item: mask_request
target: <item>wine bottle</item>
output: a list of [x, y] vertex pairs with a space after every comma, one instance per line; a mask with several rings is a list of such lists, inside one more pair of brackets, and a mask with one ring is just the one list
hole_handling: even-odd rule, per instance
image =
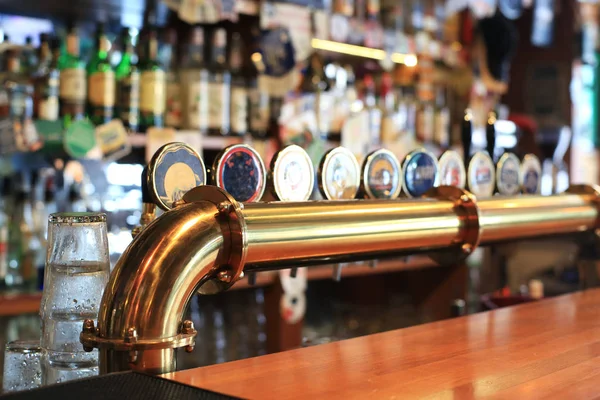
[[159, 62], [157, 57], [158, 47], [157, 32], [156, 28], [151, 27], [146, 34], [142, 55], [140, 62], [140, 131], [144, 132], [151, 127], [162, 127], [164, 122], [166, 83], [165, 73]]
[[66, 48], [66, 53], [60, 61], [60, 80], [59, 89], [60, 111], [61, 117], [65, 118], [67, 122], [84, 118], [87, 83], [85, 75], [85, 64], [80, 57], [79, 37], [75, 25], [70, 25], [68, 30]]
[[88, 115], [90, 119], [94, 124], [99, 125], [110, 122], [112, 120], [114, 112], [116, 87], [115, 74], [109, 59], [109, 53], [111, 44], [106, 35], [104, 24], [98, 24], [95, 39], [95, 46], [96, 50], [87, 67], [88, 85]]

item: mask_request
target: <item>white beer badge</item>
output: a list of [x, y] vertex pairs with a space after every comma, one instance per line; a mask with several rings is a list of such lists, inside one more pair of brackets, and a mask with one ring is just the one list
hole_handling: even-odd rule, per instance
[[494, 176], [495, 172], [494, 164], [488, 153], [483, 151], [479, 151], [474, 154], [469, 164], [468, 169], [467, 176], [468, 190], [478, 198], [484, 198], [492, 196], [494, 192], [495, 184]]
[[504, 153], [498, 162], [497, 166], [496, 185], [498, 189], [498, 193], [502, 195], [515, 195], [519, 193], [520, 189], [520, 163], [518, 157], [512, 153]]
[[520, 172], [520, 180], [522, 189], [524, 194], [539, 194], [541, 191], [541, 181], [542, 171], [541, 164], [537, 156], [531, 154], [527, 154], [522, 161]]

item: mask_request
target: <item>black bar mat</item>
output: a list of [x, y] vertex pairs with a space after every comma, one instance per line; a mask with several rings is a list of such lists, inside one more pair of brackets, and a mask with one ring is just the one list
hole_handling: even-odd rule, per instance
[[10, 393], [0, 396], [1, 400], [46, 400], [50, 399], [71, 400], [184, 400], [239, 400], [239, 398], [232, 397], [214, 392], [201, 389], [154, 376], [133, 372], [124, 372], [105, 375], [58, 384], [28, 391]]

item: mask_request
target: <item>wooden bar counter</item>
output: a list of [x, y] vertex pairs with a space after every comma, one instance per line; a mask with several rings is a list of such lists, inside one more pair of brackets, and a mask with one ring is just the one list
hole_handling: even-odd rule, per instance
[[[382, 399], [431, 398], [440, 399], [487, 398], [510, 399], [548, 398], [563, 399], [596, 398], [600, 396], [600, 289], [588, 291], [494, 311], [359, 338], [169, 374], [164, 377], [191, 385], [239, 397], [255, 399]], [[202, 351], [202, 342], [200, 338], [195, 351]]]

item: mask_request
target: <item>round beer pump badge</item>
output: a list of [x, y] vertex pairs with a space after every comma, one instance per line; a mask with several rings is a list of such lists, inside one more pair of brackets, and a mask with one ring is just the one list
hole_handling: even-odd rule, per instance
[[304, 149], [296, 145], [289, 145], [277, 153], [272, 159], [271, 166], [274, 194], [281, 201], [307, 201], [313, 191], [314, 181], [314, 171], [311, 159]]
[[147, 177], [150, 194], [156, 204], [163, 210], [168, 210], [172, 208], [174, 202], [181, 199], [185, 193], [198, 186], [205, 184], [206, 176], [206, 170], [202, 159], [196, 151], [184, 143], [170, 143], [161, 147], [153, 156], [148, 166], [148, 172]]
[[520, 189], [519, 180], [520, 163], [518, 157], [512, 153], [504, 153], [500, 159], [497, 165], [496, 185], [500, 194], [505, 195], [514, 195], [518, 194]]
[[380, 149], [373, 152], [366, 157], [362, 170], [362, 178], [364, 191], [369, 198], [376, 199], [394, 199], [398, 197], [400, 193], [402, 176], [399, 162], [395, 155], [389, 151], [384, 149]]
[[324, 197], [330, 200], [346, 200], [355, 198], [360, 184], [360, 171], [358, 163], [354, 154], [347, 149], [342, 147], [338, 147], [328, 151], [321, 161], [319, 171], [319, 187]]
[[430, 153], [425, 150], [417, 150], [408, 154], [404, 160], [402, 167], [404, 175], [403, 186], [405, 193], [410, 197], [422, 197], [427, 191], [436, 186], [438, 178], [438, 163], [436, 158]]
[[477, 197], [482, 198], [493, 196], [495, 183], [494, 180], [494, 165], [490, 156], [485, 152], [480, 151], [474, 154], [469, 164], [467, 178], [469, 190]]
[[439, 184], [445, 186], [453, 186], [462, 189], [464, 189], [466, 182], [466, 173], [463, 161], [458, 153], [452, 150], [448, 150], [442, 154], [439, 160], [440, 180]]
[[521, 182], [523, 193], [528, 194], [539, 194], [541, 190], [541, 179], [542, 171], [541, 164], [539, 160], [534, 154], [529, 154], [525, 156], [521, 165]]
[[264, 192], [266, 184], [266, 174], [264, 165], [262, 160], [255, 150], [246, 145], [233, 145], [224, 149], [216, 158], [212, 173], [215, 184], [223, 189], [233, 196], [239, 202], [255, 202], [260, 200]]

